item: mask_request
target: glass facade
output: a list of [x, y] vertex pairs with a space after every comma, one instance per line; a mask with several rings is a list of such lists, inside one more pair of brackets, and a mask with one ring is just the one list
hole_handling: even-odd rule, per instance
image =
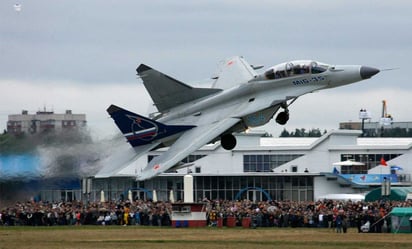
[[379, 165], [381, 161], [382, 157], [386, 162], [393, 159], [403, 154], [341, 154], [341, 161], [352, 160], [356, 162], [360, 162], [365, 164], [363, 165], [359, 165], [341, 166], [341, 170], [340, 173], [343, 174], [367, 174], [369, 169], [373, 168]]
[[[314, 201], [314, 176], [308, 175], [297, 175], [246, 176], [205, 176], [193, 174], [194, 186], [194, 202], [201, 201], [206, 198], [210, 200], [224, 199], [225, 200], [237, 200], [248, 199], [252, 201], [281, 200], [306, 201]], [[142, 182], [140, 195], [132, 194], [140, 199], [148, 198], [147, 193], [143, 193], [142, 189], [155, 189], [159, 200], [168, 200], [170, 191], [173, 190], [175, 200], [184, 200], [183, 176], [163, 176]]]
[[301, 176], [295, 176], [198, 176], [194, 177], [195, 196], [195, 200], [201, 200], [205, 198], [210, 200], [221, 199], [229, 200], [244, 199], [248, 199], [254, 201], [265, 201], [269, 199], [276, 200], [313, 201], [313, 176]]

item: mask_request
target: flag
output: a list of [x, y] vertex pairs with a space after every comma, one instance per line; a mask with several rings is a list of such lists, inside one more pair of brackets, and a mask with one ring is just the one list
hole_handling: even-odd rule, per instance
[[380, 161], [380, 165], [385, 166], [387, 166], [387, 164], [384, 158], [382, 157]]

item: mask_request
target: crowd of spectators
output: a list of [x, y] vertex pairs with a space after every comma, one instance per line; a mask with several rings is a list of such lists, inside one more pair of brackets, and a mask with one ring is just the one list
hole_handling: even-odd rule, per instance
[[84, 203], [79, 201], [52, 203], [48, 202], [17, 202], [14, 206], [3, 208], [0, 214], [0, 224], [5, 225], [51, 226], [60, 225], [142, 225], [165, 226], [170, 226], [170, 218], [171, 204], [167, 202], [156, 202], [139, 200], [133, 201], [125, 200], [127, 201], [93, 202]]
[[[298, 202], [294, 201], [270, 201], [254, 202], [247, 200], [238, 201], [218, 200], [204, 200], [207, 222], [211, 226], [216, 226], [220, 221], [224, 227], [230, 218], [235, 220], [237, 226], [241, 226], [244, 217], [250, 217], [252, 227], [312, 227], [336, 229], [336, 232], [345, 232], [348, 227], [357, 228], [360, 233], [362, 225], [369, 222], [370, 226], [370, 232], [387, 232], [390, 227], [390, 220], [388, 215], [393, 207], [412, 207], [412, 202], [386, 201], [367, 202], [351, 201], [338, 201], [330, 200]], [[91, 202], [85, 203], [78, 201], [53, 203], [45, 202], [17, 202], [12, 206], [0, 208], [0, 225], [7, 226], [17, 226], [21, 225], [32, 226], [81, 225], [118, 225], [171, 226], [172, 203], [168, 202], [154, 202], [150, 200], [127, 201]]]
[[311, 227], [336, 229], [336, 232], [345, 232], [348, 227], [356, 228], [360, 232], [366, 232], [361, 228], [367, 223], [369, 223], [368, 232], [389, 232], [390, 226], [390, 218], [388, 215], [393, 207], [412, 207], [412, 201], [401, 202], [397, 201], [378, 201], [374, 202], [344, 201], [325, 200], [313, 202], [277, 201], [260, 202], [256, 203], [247, 200], [243, 201], [217, 201], [209, 203], [209, 220], [211, 216], [213, 220], [208, 222], [214, 226], [219, 217], [223, 217], [223, 223], [225, 226], [225, 218], [230, 217], [236, 217], [237, 225], [241, 225], [242, 218], [247, 217], [251, 217], [252, 223], [252, 227]]

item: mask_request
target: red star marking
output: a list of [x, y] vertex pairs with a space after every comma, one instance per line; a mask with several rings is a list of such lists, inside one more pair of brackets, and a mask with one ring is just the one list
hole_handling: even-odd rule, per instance
[[229, 66], [233, 64], [235, 62], [231, 61], [230, 61], [226, 64]]
[[161, 167], [159, 166], [161, 165], [158, 164], [154, 165], [153, 169], [156, 170], [157, 170]]

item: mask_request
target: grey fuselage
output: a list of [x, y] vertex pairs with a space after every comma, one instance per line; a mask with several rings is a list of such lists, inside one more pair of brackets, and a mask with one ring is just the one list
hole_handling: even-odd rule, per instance
[[354, 65], [344, 65], [334, 66], [324, 65], [325, 71], [320, 73], [307, 73], [291, 75], [276, 79], [270, 79], [264, 74], [258, 75], [246, 82], [239, 82], [239, 84], [233, 87], [185, 104], [178, 106], [163, 114], [158, 120], [160, 122], [177, 125], [194, 124], [201, 126], [203, 122], [208, 123], [220, 120], [229, 116], [239, 118], [243, 121], [233, 127], [227, 132], [243, 131], [251, 127], [255, 127], [263, 125], [270, 121], [281, 105], [287, 106], [287, 101], [296, 98], [305, 94], [320, 90], [337, 87], [357, 82], [370, 77], [379, 72], [377, 69]]

